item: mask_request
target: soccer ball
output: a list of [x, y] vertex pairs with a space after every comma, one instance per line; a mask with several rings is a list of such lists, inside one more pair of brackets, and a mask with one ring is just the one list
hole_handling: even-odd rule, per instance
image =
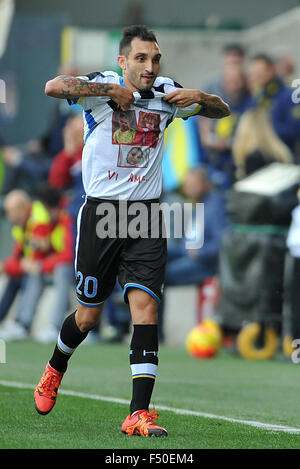
[[222, 333], [220, 328], [217, 323], [211, 320], [205, 320], [200, 324], [192, 329], [188, 335], [186, 341], [186, 347], [187, 351], [192, 357], [200, 359], [204, 359], [211, 358], [216, 356], [221, 346], [222, 337]]

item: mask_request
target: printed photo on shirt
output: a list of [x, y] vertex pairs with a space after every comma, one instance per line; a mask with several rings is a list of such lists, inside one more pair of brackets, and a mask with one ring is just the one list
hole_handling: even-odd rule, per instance
[[149, 158], [150, 148], [145, 149], [139, 146], [133, 146], [129, 148], [125, 146], [120, 145], [119, 152], [118, 162], [117, 167], [138, 168], [143, 168], [147, 167], [149, 162]]
[[112, 118], [112, 140], [113, 144], [124, 144], [133, 145], [137, 132], [137, 126], [135, 114], [135, 111], [114, 111]]
[[158, 141], [160, 132], [160, 124], [161, 118], [159, 114], [153, 113], [149, 113], [141, 111], [139, 114], [138, 127], [134, 142], [134, 144], [145, 146], [149, 146], [153, 148], [157, 146]]

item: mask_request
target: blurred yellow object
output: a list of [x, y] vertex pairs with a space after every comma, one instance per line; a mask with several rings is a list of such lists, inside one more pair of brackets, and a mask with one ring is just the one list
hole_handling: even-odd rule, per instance
[[295, 346], [294, 348], [292, 344], [293, 340], [293, 339], [290, 335], [286, 335], [283, 339], [282, 345], [282, 349], [285, 356], [290, 357], [295, 350]]
[[275, 354], [277, 350], [278, 346], [278, 338], [274, 330], [270, 327], [266, 327], [264, 333], [264, 347], [259, 347], [256, 343], [257, 340], [261, 331], [261, 325], [257, 323], [251, 323], [246, 326], [242, 328], [237, 337], [237, 348], [240, 354], [245, 358], [249, 360], [263, 360], [272, 358]]
[[237, 120], [237, 114], [233, 113], [231, 115], [217, 121], [215, 131], [217, 136], [221, 139], [227, 139], [231, 137], [233, 133], [233, 130], [236, 124]]
[[72, 57], [72, 39], [73, 41], [72, 32], [72, 28], [70, 27], [64, 27], [61, 34], [61, 63], [64, 65], [68, 65], [71, 63]]

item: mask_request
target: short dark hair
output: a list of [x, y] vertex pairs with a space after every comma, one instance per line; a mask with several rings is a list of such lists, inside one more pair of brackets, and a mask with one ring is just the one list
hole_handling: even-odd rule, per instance
[[245, 56], [246, 54], [245, 50], [243, 46], [237, 43], [229, 43], [224, 46], [223, 51], [224, 54], [233, 53], [235, 53], [241, 56]]
[[125, 118], [129, 120], [128, 112], [124, 111], [119, 111], [116, 116], [118, 119], [121, 118]]
[[57, 189], [53, 187], [48, 183], [40, 183], [37, 189], [37, 199], [39, 200], [46, 205], [51, 208], [54, 208], [59, 206], [61, 198], [61, 192]]
[[131, 43], [134, 38], [138, 38], [144, 41], [153, 42], [157, 42], [155, 34], [144, 25], [133, 25], [126, 28], [123, 32], [123, 36], [121, 40], [120, 39], [119, 52], [120, 54], [124, 55], [128, 53], [130, 49]]
[[274, 61], [272, 57], [267, 54], [263, 53], [257, 53], [259, 54], [255, 54], [251, 59], [253, 61], [261, 61], [265, 62], [266, 65], [270, 66], [270, 67], [274, 65]]

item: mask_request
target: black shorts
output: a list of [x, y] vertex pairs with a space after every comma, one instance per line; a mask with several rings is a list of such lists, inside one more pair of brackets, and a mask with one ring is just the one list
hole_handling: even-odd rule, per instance
[[[76, 292], [79, 303], [88, 306], [99, 306], [107, 299], [114, 289], [117, 278], [123, 290], [124, 299], [127, 303], [127, 289], [131, 287], [139, 288], [149, 293], [159, 303], [162, 297], [166, 261], [167, 257], [167, 243], [163, 228], [163, 219], [158, 200], [135, 202], [124, 202], [96, 199], [88, 197], [78, 213], [75, 266], [77, 282]], [[145, 218], [137, 219], [138, 211], [133, 215], [131, 209], [143, 206], [143, 216], [147, 210], [147, 224]]]

